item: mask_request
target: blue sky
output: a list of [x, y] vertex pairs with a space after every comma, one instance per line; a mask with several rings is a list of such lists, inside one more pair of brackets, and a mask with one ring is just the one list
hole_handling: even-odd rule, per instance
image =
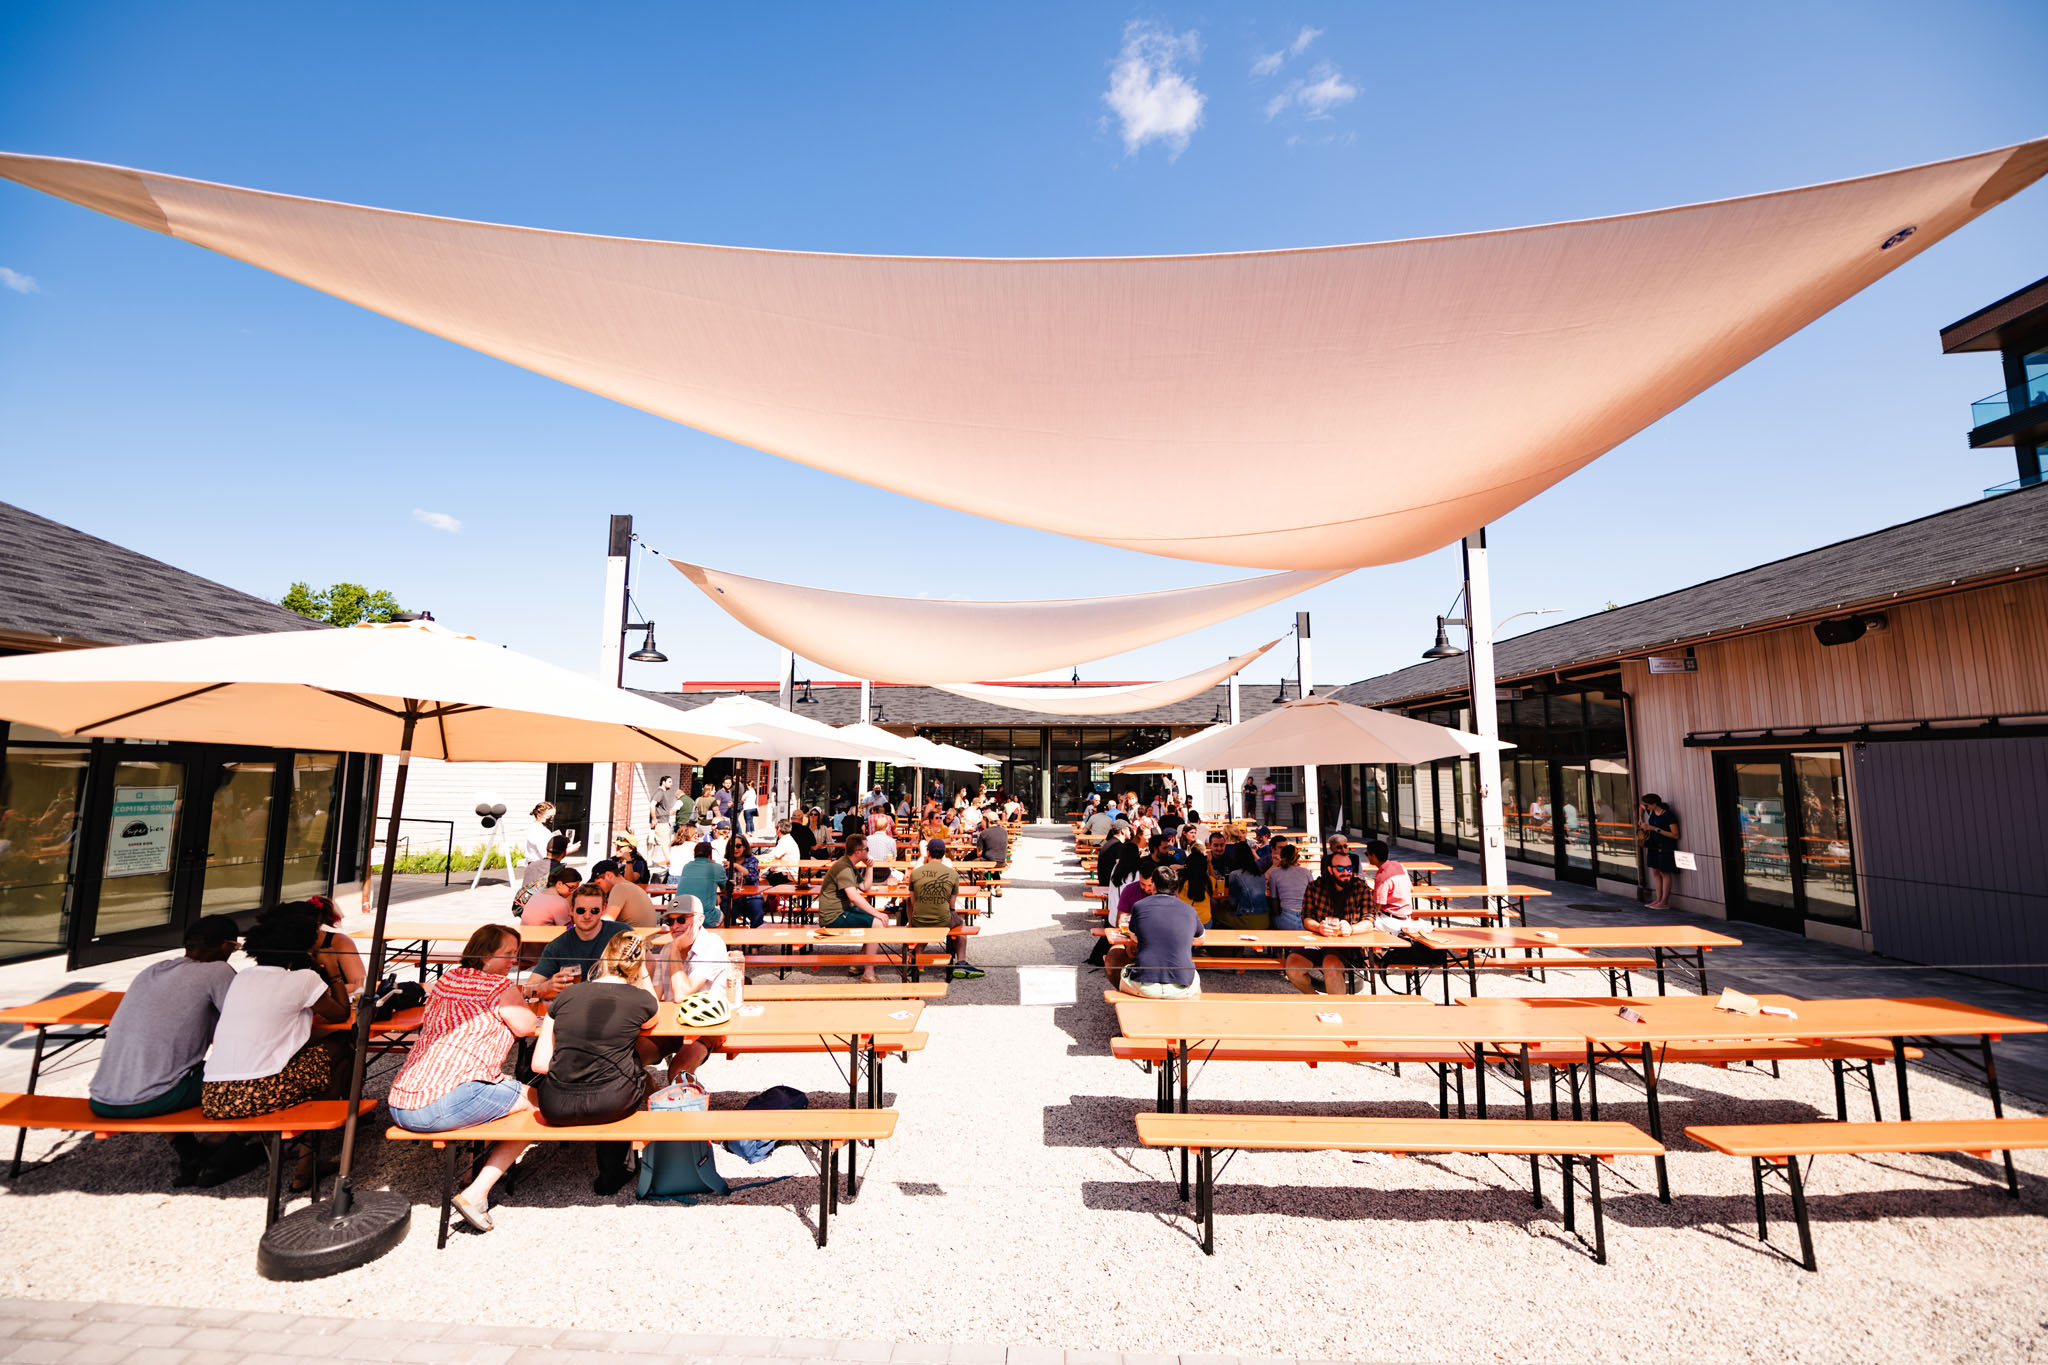
[[[0, 12], [0, 148], [100, 160], [291, 193], [549, 228], [781, 248], [967, 255], [1139, 254], [1273, 248], [1463, 232], [1652, 208], [1859, 175], [1980, 150], [2048, 133], [2048, 94], [2009, 63], [2048, 42], [2048, 6], [1952, 3], [1645, 5], [899, 6], [10, 4]], [[0, 191], [0, 498], [273, 599], [295, 578], [386, 586], [449, 624], [576, 668], [595, 666], [606, 516], [630, 511], [653, 548], [746, 573], [844, 589], [981, 598], [1047, 598], [1151, 590], [1238, 576], [983, 521], [847, 482], [606, 402], [236, 263], [6, 184]], [[2048, 272], [2048, 191], [2033, 188], [1494, 526], [1496, 616], [1533, 608], [1596, 611], [1965, 501], [2013, 475], [2008, 457], [1966, 449], [1967, 403], [2000, 385], [1995, 359], [1940, 355], [1938, 328]], [[1317, 681], [1343, 682], [1413, 662], [1457, 588], [1455, 549], [1344, 578], [1289, 605], [1083, 669], [1088, 677], [1174, 677], [1283, 632], [1296, 606], [1315, 612]], [[664, 566], [642, 560], [635, 589], [673, 662], [628, 668], [634, 686], [773, 674], [775, 649], [726, 619]], [[1128, 495], [1137, 509], [1230, 494], [1134, 468], [1076, 496]]]

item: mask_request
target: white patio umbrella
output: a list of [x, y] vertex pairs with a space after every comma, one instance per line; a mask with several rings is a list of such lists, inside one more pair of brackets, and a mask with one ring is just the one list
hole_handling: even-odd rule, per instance
[[901, 766], [917, 766], [918, 755], [914, 747], [906, 737], [895, 735], [869, 722], [857, 722], [832, 728], [835, 733], [852, 742], [873, 747], [877, 752], [866, 756], [872, 761], [882, 761]]
[[[735, 731], [567, 670], [421, 622], [263, 634], [49, 653], [0, 660], [0, 718], [75, 735], [399, 754], [386, 849], [396, 849], [410, 761], [414, 754], [452, 761], [704, 761], [745, 739]], [[311, 1279], [372, 1260], [404, 1239], [411, 1201], [390, 1192], [354, 1190], [351, 1172], [373, 1010], [358, 1002], [350, 1104], [334, 1198], [280, 1220], [264, 1234], [257, 1268], [270, 1278]], [[387, 857], [378, 890], [368, 982], [381, 979], [385, 929], [395, 858]]]
[[[1252, 720], [1219, 727], [1154, 750], [1132, 762], [1163, 758], [1173, 767], [1192, 770], [1367, 763], [1412, 764], [1478, 753], [1489, 744], [1477, 735], [1378, 710], [1351, 705], [1332, 698], [1312, 696], [1284, 704]], [[1497, 741], [1490, 742], [1502, 750], [1513, 746]]]
[[849, 732], [855, 727], [834, 727], [747, 696], [734, 695], [720, 698], [682, 714], [712, 722], [752, 738], [748, 741], [723, 752], [729, 758], [768, 760], [791, 758], [849, 759], [901, 763], [905, 761], [902, 737], [886, 736], [891, 743], [879, 743], [863, 735]]
[[929, 769], [949, 771], [978, 772], [989, 766], [994, 766], [996, 761], [952, 745], [934, 742], [917, 735], [901, 739], [919, 756], [917, 766]]

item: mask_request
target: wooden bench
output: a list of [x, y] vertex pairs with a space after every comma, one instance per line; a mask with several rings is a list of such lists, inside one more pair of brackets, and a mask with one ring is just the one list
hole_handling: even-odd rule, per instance
[[790, 969], [811, 971], [868, 967], [909, 967], [912, 982], [916, 982], [918, 972], [925, 967], [950, 967], [954, 959], [949, 953], [920, 952], [908, 961], [904, 956], [881, 952], [803, 952], [782, 954], [747, 954], [743, 960], [749, 968], [776, 968], [785, 973]]
[[1803, 1268], [1817, 1270], [1799, 1158], [1827, 1154], [1962, 1153], [1986, 1159], [1995, 1151], [2003, 1155], [2008, 1192], [2015, 1199], [2019, 1194], [2018, 1177], [2010, 1155], [2011, 1151], [2048, 1148], [2048, 1118], [1995, 1118], [1986, 1120], [1918, 1120], [1864, 1123], [1826, 1122], [1765, 1125], [1723, 1125], [1687, 1127], [1687, 1136], [1713, 1150], [1751, 1159], [1759, 1241], [1766, 1240], [1765, 1172], [1782, 1176], [1787, 1182], [1800, 1241]]
[[744, 989], [745, 999], [766, 1001], [791, 1000], [938, 999], [947, 996], [948, 985], [945, 981], [888, 983], [842, 982], [792, 983], [766, 981], [748, 985]]
[[[1566, 1188], [1563, 1203], [1565, 1229], [1575, 1230], [1576, 1163], [1585, 1165], [1593, 1218], [1596, 1262], [1606, 1263], [1599, 1163], [1620, 1156], [1663, 1156], [1664, 1147], [1634, 1126], [1621, 1122], [1182, 1114], [1140, 1112], [1136, 1117], [1139, 1138], [1146, 1146], [1191, 1149], [1196, 1153], [1196, 1200], [1204, 1253], [1214, 1255], [1215, 1152], [1252, 1150], [1380, 1152], [1395, 1155], [1454, 1153], [1561, 1158]], [[1540, 1183], [1532, 1189], [1533, 1203], [1542, 1207]]]
[[[1213, 1061], [1287, 1062], [1304, 1064], [1313, 1068], [1325, 1062], [1336, 1064], [1389, 1064], [1397, 1075], [1403, 1063], [1429, 1066], [1439, 1079], [1438, 1117], [1449, 1117], [1453, 1089], [1458, 1118], [1466, 1114], [1464, 1074], [1473, 1064], [1471, 1050], [1453, 1046], [1432, 1047], [1418, 1044], [1378, 1046], [1300, 1039], [1296, 1040], [1236, 1040], [1214, 1045], [1206, 1043], [1191, 1047], [1191, 1059], [1203, 1064]], [[1173, 1058], [1173, 1049], [1164, 1043], [1120, 1037], [1111, 1038], [1112, 1057], [1159, 1068], [1157, 1106], [1163, 1112], [1172, 1108], [1167, 1072], [1162, 1065]]]
[[385, 1134], [390, 1140], [427, 1142], [445, 1153], [437, 1248], [445, 1248], [450, 1222], [459, 1148], [467, 1144], [489, 1144], [501, 1141], [626, 1141], [638, 1152], [651, 1142], [770, 1140], [820, 1144], [816, 1244], [827, 1246], [829, 1215], [838, 1205], [837, 1150], [849, 1142], [892, 1138], [898, 1115], [894, 1110], [865, 1109], [829, 1110], [738, 1110], [710, 1111], [641, 1111], [611, 1123], [575, 1126], [548, 1125], [535, 1110], [521, 1111], [489, 1122], [439, 1133], [415, 1133], [392, 1126]]
[[[118, 1133], [260, 1134], [264, 1139], [268, 1166], [266, 1225], [277, 1222], [282, 1190], [282, 1142], [301, 1136], [337, 1130], [347, 1122], [348, 1105], [345, 1100], [307, 1102], [272, 1114], [247, 1119], [213, 1120], [194, 1108], [143, 1118], [106, 1118], [92, 1112], [87, 1098], [0, 1092], [0, 1126], [86, 1133], [99, 1140]], [[363, 1100], [359, 1111], [365, 1115], [376, 1108], [376, 1100]], [[316, 1182], [311, 1195], [319, 1199], [316, 1143]]]

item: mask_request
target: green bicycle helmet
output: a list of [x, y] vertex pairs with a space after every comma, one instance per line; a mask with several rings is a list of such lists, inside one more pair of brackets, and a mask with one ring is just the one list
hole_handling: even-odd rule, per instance
[[686, 1029], [710, 1029], [732, 1022], [733, 1014], [726, 1000], [720, 995], [700, 992], [682, 997], [676, 1002], [678, 1023]]

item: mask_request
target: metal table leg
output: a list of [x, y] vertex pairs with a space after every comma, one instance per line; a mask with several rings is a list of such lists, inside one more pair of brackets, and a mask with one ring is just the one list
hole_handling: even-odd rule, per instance
[[[1657, 1077], [1650, 1046], [1647, 1042], [1641, 1045], [1640, 1053], [1643, 1069], [1649, 1113], [1649, 1124], [1652, 1137], [1662, 1144], [1663, 1138]], [[1669, 1204], [1671, 1199], [1666, 1156], [1660, 1155], [1654, 1159], [1657, 1172], [1660, 1202]]]

